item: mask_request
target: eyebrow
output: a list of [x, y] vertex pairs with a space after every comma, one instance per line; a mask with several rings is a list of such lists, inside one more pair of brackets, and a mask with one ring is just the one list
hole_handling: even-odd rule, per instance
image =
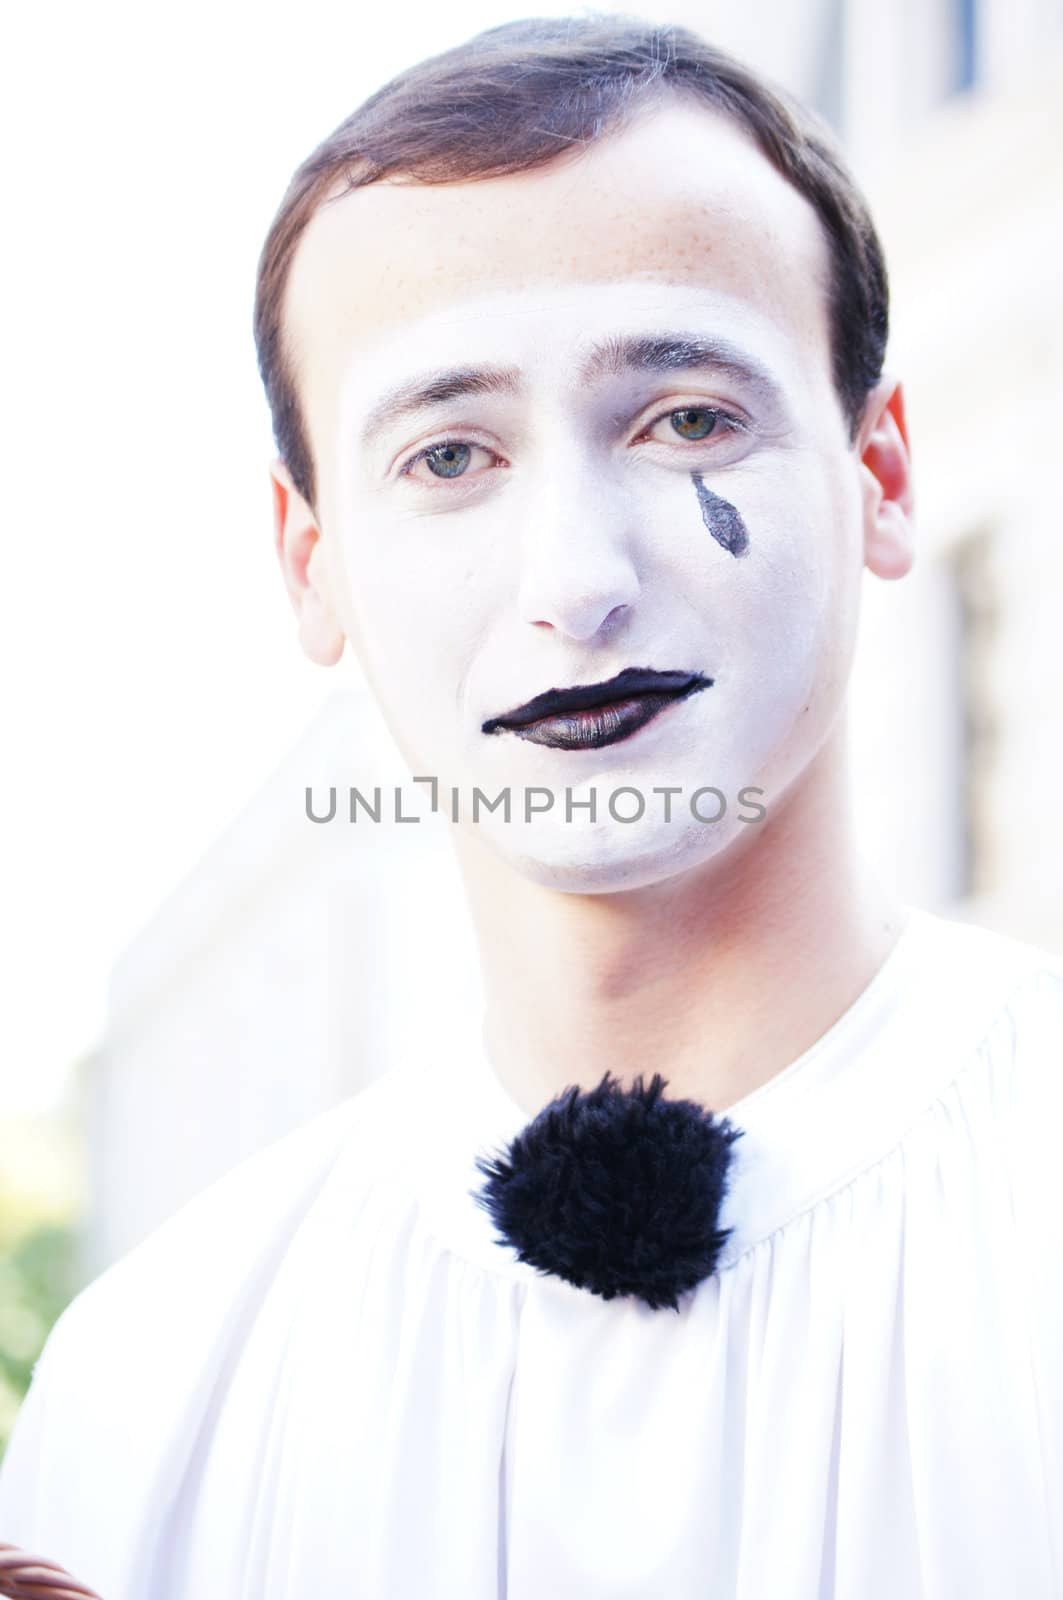
[[[768, 403], [780, 404], [782, 396], [779, 384], [764, 365], [727, 339], [681, 332], [649, 335], [612, 335], [591, 347], [575, 378], [580, 388], [606, 377], [617, 377], [633, 373], [666, 373], [709, 369], [739, 381]], [[365, 418], [361, 432], [362, 447], [368, 446], [387, 428], [411, 415], [469, 395], [486, 394], [519, 395], [522, 381], [518, 368], [489, 366], [455, 367], [424, 374], [385, 393], [374, 403]]]

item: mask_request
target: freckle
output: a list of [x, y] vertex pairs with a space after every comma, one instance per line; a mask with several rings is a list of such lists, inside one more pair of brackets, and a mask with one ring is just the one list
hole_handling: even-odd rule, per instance
[[731, 503], [708, 488], [698, 472], [691, 475], [698, 498], [703, 520], [710, 533], [724, 549], [737, 558], [747, 554], [749, 547], [749, 535], [741, 515]]

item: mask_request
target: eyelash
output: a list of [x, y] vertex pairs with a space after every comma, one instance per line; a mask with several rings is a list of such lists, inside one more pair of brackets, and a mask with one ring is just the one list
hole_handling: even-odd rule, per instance
[[[671, 407], [648, 422], [643, 432], [647, 432], [661, 422], [686, 410], [705, 411], [713, 415], [724, 424], [724, 436], [748, 431], [748, 426], [741, 419], [719, 407], [683, 405]], [[411, 456], [400, 469], [400, 476], [409, 476], [413, 467], [430, 454], [454, 444], [469, 444], [487, 450], [489, 454], [496, 454], [490, 447], [481, 445], [476, 441], [448, 435], [434, 441]], [[693, 447], [706, 444], [708, 440], [718, 437], [715, 428], [702, 439], [684, 441], [677, 435], [678, 442]], [[466, 474], [460, 474], [451, 480], [438, 475], [436, 481], [442, 484], [460, 482]]]

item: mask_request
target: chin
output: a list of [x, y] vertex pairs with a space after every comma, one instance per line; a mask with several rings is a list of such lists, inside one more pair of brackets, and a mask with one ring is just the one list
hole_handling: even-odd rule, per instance
[[738, 836], [748, 834], [749, 826], [726, 817], [716, 824], [663, 824], [659, 821], [646, 828], [612, 821], [594, 830], [546, 823], [519, 829], [482, 830], [481, 843], [521, 877], [540, 886], [570, 893], [601, 894], [646, 887], [699, 867], [725, 852]]

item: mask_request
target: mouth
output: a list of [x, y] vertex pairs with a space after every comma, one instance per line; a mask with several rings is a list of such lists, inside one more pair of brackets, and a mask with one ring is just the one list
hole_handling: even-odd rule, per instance
[[525, 740], [561, 749], [593, 749], [627, 739], [670, 705], [713, 683], [712, 679], [696, 673], [658, 672], [647, 669], [629, 668], [597, 685], [548, 690], [508, 713], [487, 720], [481, 725], [484, 734], [511, 732]]

